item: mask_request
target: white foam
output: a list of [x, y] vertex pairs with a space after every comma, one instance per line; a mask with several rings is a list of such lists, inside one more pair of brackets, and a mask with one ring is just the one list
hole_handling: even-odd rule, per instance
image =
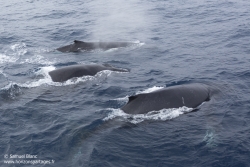
[[18, 85], [19, 87], [28, 88], [32, 88], [40, 86], [45, 84], [49, 84], [53, 82], [51, 78], [48, 73], [56, 68], [53, 66], [47, 66], [49, 67], [45, 67], [39, 68], [41, 69], [36, 72], [35, 71], [35, 75], [40, 76], [38, 75], [42, 75], [44, 78], [34, 81], [28, 81], [24, 83], [19, 83], [11, 82], [5, 87], [2, 89], [8, 89], [14, 85]]
[[106, 79], [110, 74], [111, 76], [112, 71], [106, 70], [102, 71], [101, 71], [96, 74], [97, 75], [91, 76], [86, 76], [74, 78], [68, 80], [64, 82], [59, 84], [58, 83], [56, 84], [52, 84], [56, 86], [61, 86], [70, 85], [77, 84], [81, 82], [93, 81], [91, 82], [93, 82]]
[[26, 44], [24, 43], [18, 43], [20, 44], [15, 44], [10, 47], [13, 51], [19, 50], [26, 47]]
[[21, 43], [19, 44], [15, 44], [10, 47], [12, 50], [13, 51], [15, 52], [15, 55], [19, 56], [23, 55], [27, 53], [26, 44], [25, 43]]
[[125, 102], [128, 101], [129, 97], [130, 96], [124, 96], [126, 97], [117, 98], [112, 100], [120, 101], [124, 102], [123, 101]]
[[203, 142], [206, 142], [206, 146], [209, 147], [213, 147], [217, 146], [217, 136], [214, 130], [208, 129], [206, 132], [206, 134], [203, 139]]
[[38, 54], [43, 53], [54, 51], [54, 49], [42, 48], [38, 48], [34, 49], [34, 52]]
[[3, 90], [7, 90], [11, 89], [14, 85], [18, 85], [16, 86], [26, 88], [31, 88], [40, 86], [44, 84], [49, 84], [53, 82], [51, 78], [48, 73], [56, 68], [53, 66], [47, 66], [49, 67], [45, 67], [39, 68], [41, 69], [34, 73], [38, 76], [41, 75], [43, 76], [43, 78], [35, 81], [30, 81], [23, 83], [18, 83], [10, 81], [9, 84], [2, 88], [0, 89]]
[[112, 112], [108, 114], [108, 116], [102, 119], [105, 121], [111, 120], [117, 117], [127, 117], [125, 116], [130, 115], [123, 112], [123, 110], [119, 109], [118, 109], [109, 108], [107, 109], [112, 111]]
[[[153, 87], [146, 89], [145, 90], [136, 92], [136, 94], [147, 93], [153, 92], [154, 91], [159, 90], [163, 88], [165, 87], [163, 87], [153, 86]], [[128, 102], [129, 98], [128, 94], [127, 96], [119, 98], [113, 99], [114, 100], [119, 101], [119, 103], [124, 102], [124, 103]]]
[[111, 120], [118, 117], [118, 118], [122, 118], [125, 119], [126, 122], [131, 122], [129, 123], [137, 124], [144, 121], [149, 120], [159, 120], [164, 121], [173, 119], [185, 113], [189, 112], [193, 110], [193, 108], [189, 108], [184, 106], [184, 107], [168, 109], [164, 109], [157, 111], [152, 111], [145, 114], [129, 114], [125, 113], [120, 109], [108, 109], [112, 111], [112, 112], [108, 114], [109, 115], [102, 120], [106, 121]]
[[0, 89], [3, 90], [8, 90], [14, 85], [16, 84], [12, 82], [9, 83], [9, 84], [2, 88]]
[[130, 42], [134, 44], [130, 45], [127, 47], [126, 48], [130, 49], [134, 49], [142, 47], [142, 46], [146, 44], [138, 40]]
[[145, 46], [145, 43], [138, 40], [134, 41], [133, 42], [133, 43], [138, 44], [139, 47], [143, 46], [144, 44]]
[[116, 51], [120, 48], [112, 48], [105, 51], [106, 52], [111, 52]]
[[37, 55], [33, 56], [27, 59], [24, 59], [24, 60], [19, 63], [21, 64], [37, 64], [50, 65], [56, 63], [51, 61], [50, 61], [42, 56], [40, 55]]
[[0, 64], [12, 62], [10, 63], [15, 62], [19, 59], [18, 58], [11, 56], [7, 56], [3, 54], [0, 54]]
[[146, 89], [145, 90], [136, 92], [136, 94], [149, 93], [154, 91], [159, 90], [163, 88], [165, 87], [163, 87], [153, 86], [153, 87]]
[[14, 99], [18, 93], [19, 94], [21, 91], [20, 87], [15, 83], [11, 82], [3, 88], [0, 89], [1, 90], [7, 91], [8, 93], [8, 97]]
[[21, 43], [19, 44], [15, 44], [11, 46], [10, 47], [11, 51], [10, 53], [8, 52], [7, 54], [7, 52], [4, 54], [0, 54], [0, 64], [7, 63], [13, 63], [17, 61], [20, 57], [21, 56], [27, 53], [26, 45], [25, 43]]

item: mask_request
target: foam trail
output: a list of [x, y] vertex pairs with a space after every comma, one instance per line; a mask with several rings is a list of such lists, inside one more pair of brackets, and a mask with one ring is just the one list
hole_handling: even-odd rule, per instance
[[128, 114], [124, 112], [120, 109], [108, 109], [112, 111], [108, 116], [103, 119], [105, 121], [111, 120], [118, 117], [118, 118], [122, 118], [127, 122], [134, 123], [132, 124], [137, 124], [147, 120], [159, 120], [164, 121], [173, 119], [185, 113], [190, 112], [194, 109], [193, 108], [189, 108], [184, 106], [184, 107], [169, 109], [164, 109], [157, 111], [152, 111], [146, 114]]

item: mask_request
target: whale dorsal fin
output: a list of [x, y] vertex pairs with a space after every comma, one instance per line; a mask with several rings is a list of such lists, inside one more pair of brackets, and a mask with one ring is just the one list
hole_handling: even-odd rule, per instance
[[83, 41], [75, 40], [74, 39], [74, 43], [85, 43]]
[[132, 101], [138, 97], [138, 95], [133, 95], [135, 96], [130, 96], [129, 98], [129, 102], [128, 103]]

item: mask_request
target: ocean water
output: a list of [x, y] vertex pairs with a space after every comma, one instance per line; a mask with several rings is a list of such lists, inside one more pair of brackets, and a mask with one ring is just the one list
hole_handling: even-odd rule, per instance
[[[180, 167], [184, 166], [243, 167], [250, 166], [250, 49], [250, 1], [244, 0], [223, 0], [219, 1], [211, 0], [125, 0], [94, 1], [66, 0], [22, 0], [0, 1], [1, 8], [0, 15], [0, 96], [0, 162], [2, 167], [37, 166], [50, 166], [57, 167], [66, 166], [83, 167], [87, 166], [96, 167], [104, 166], [111, 167], [123, 166], [150, 167]], [[128, 97], [140, 93], [146, 93], [165, 87], [188, 83], [203, 83], [219, 91], [209, 101], [201, 105], [197, 112], [189, 112], [193, 109], [185, 108], [162, 110], [140, 115], [133, 115], [125, 114], [120, 108], [128, 101]], [[70, 80], [64, 83], [54, 83], [47, 73], [51, 70], [65, 66], [76, 64], [103, 64], [105, 63], [121, 68], [130, 69], [128, 73], [105, 71], [101, 72], [94, 76], [87, 76]], [[71, 43], [75, 40], [90, 41], [131, 41], [137, 43], [136, 46], [105, 51], [97, 50], [88, 52], [70, 53], [61, 53], [54, 49]]]

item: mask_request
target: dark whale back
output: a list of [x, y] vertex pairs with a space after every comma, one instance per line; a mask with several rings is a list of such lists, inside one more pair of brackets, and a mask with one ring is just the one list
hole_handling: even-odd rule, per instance
[[157, 111], [162, 109], [177, 108], [185, 106], [191, 108], [195, 108], [205, 101], [209, 100], [209, 89], [207, 85], [201, 84], [188, 84], [186, 85], [179, 85], [161, 89], [150, 93], [140, 94], [133, 96], [129, 97], [129, 99], [128, 103], [121, 108], [125, 113], [134, 114], [143, 114], [152, 111]]
[[58, 51], [65, 52], [78, 52], [82, 50], [86, 51], [90, 51], [96, 49], [108, 50], [114, 48], [126, 47], [131, 45], [135, 43], [129, 42], [86, 42], [75, 40], [74, 43], [69, 45], [58, 48], [57, 49]]
[[95, 64], [91, 65], [73, 65], [65, 67], [60, 68], [49, 72], [49, 74], [54, 82], [63, 82], [69, 79], [76, 77], [80, 77], [88, 75], [92, 76], [96, 74], [101, 71], [106, 70], [116, 71], [123, 72], [129, 72], [127, 71], [129, 70], [116, 68], [108, 65], [100, 65]]

